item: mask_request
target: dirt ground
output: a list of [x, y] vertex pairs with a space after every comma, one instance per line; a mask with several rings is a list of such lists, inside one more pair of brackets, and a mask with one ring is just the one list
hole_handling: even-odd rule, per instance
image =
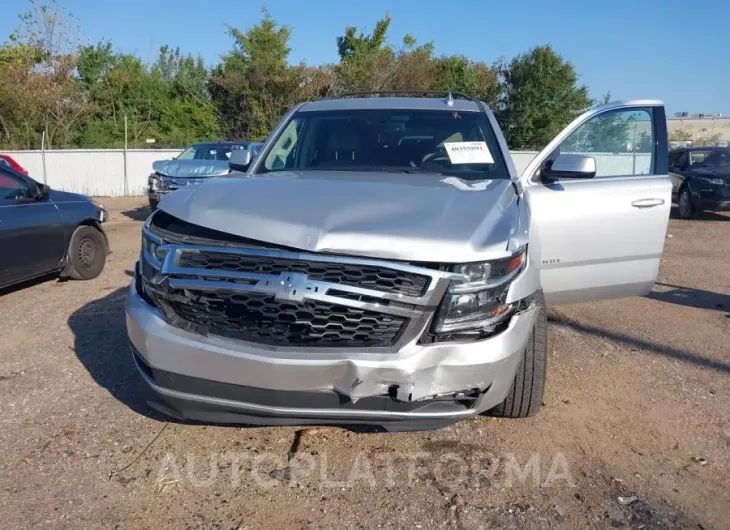
[[141, 223], [147, 213], [142, 199], [106, 200], [112, 219], [105, 225], [113, 251], [102, 277], [92, 282], [36, 282], [0, 295], [0, 400], [3, 412], [0, 433], [0, 526], [6, 528], [293, 528], [316, 527], [361, 528], [730, 528], [730, 216], [710, 215], [696, 221], [671, 220], [659, 282], [649, 297], [561, 307], [550, 311], [549, 332], [550, 363], [547, 393], [541, 414], [528, 420], [478, 418], [432, 432], [389, 434], [365, 430], [232, 427], [170, 422], [148, 408], [127, 347], [123, 308], [125, 292], [138, 253]]

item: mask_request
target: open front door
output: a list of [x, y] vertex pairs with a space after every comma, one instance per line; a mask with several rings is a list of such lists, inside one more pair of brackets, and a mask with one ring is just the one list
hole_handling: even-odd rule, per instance
[[571, 123], [530, 163], [520, 179], [530, 213], [530, 253], [532, 262], [539, 267], [542, 286], [548, 304], [558, 304], [647, 294], [656, 280], [665, 240], [671, 203], [671, 184], [668, 174], [666, 118], [662, 101], [636, 101], [610, 103], [590, 109]]

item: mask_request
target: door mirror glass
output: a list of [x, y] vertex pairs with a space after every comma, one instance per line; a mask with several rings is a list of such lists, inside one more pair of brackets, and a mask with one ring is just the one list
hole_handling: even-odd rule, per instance
[[246, 149], [236, 149], [231, 152], [229, 160], [229, 166], [232, 171], [246, 172], [252, 160], [252, 155], [250, 151]]
[[541, 172], [541, 176], [543, 180], [553, 180], [565, 178], [593, 178], [596, 174], [596, 162], [595, 158], [590, 156], [577, 154], [561, 154], [551, 163], [548, 162]]

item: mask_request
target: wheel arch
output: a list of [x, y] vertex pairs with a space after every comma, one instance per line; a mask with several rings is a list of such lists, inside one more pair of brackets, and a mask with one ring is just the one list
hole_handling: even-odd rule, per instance
[[678, 196], [682, 191], [685, 188], [689, 188], [690, 192], [693, 192], [691, 184], [691, 179], [686, 178], [685, 177], [678, 188], [677, 192]]

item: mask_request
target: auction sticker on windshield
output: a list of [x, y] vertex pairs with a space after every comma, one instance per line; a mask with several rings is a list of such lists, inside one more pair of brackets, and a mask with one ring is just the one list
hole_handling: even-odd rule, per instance
[[485, 141], [473, 141], [471, 142], [445, 142], [444, 146], [452, 164], [492, 164], [494, 161]]

